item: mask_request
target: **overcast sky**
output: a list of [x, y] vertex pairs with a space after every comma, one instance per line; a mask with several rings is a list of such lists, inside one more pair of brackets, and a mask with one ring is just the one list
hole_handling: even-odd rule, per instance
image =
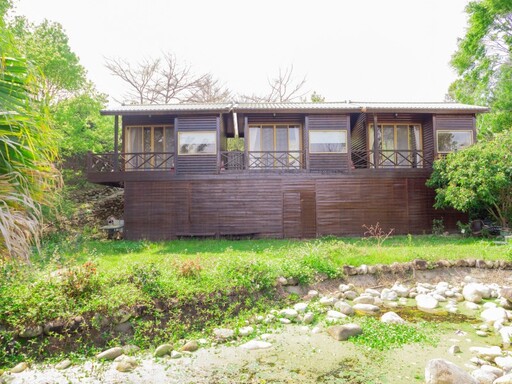
[[457, 38], [463, 37], [467, 22], [464, 9], [469, 0], [318, 0], [314, 1], [292, 0], [166, 0], [15, 0], [15, 14], [26, 15], [30, 21], [39, 23], [45, 18], [62, 24], [69, 37], [71, 48], [77, 53], [89, 76], [99, 90], [122, 101], [123, 84], [109, 73], [104, 65], [105, 57], [120, 57], [135, 62], [145, 57], [157, 57], [163, 52], [174, 52], [180, 61], [191, 64], [196, 73], [210, 72], [237, 93], [266, 93], [268, 78], [276, 74], [279, 69], [293, 64], [296, 77], [307, 76], [306, 91], [316, 91], [330, 101], [354, 100], [383, 101], [443, 101], [449, 85], [456, 77], [449, 65], [450, 58], [457, 46]]

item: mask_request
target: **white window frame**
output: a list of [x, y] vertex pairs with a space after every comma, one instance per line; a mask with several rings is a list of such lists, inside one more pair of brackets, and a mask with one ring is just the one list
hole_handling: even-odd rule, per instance
[[[348, 153], [348, 131], [344, 129], [332, 130], [334, 129], [326, 129], [322, 130], [309, 130], [309, 154], [344, 154]], [[341, 151], [333, 151], [329, 152], [319, 151], [312, 151], [312, 134], [317, 133], [341, 133], [342, 142], [334, 143], [320, 143], [323, 144], [341, 144], [342, 146]], [[342, 147], [344, 143], [344, 148]]]

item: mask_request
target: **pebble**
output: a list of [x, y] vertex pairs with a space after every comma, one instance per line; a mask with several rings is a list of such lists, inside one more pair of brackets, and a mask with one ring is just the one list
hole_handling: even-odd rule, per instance
[[123, 348], [119, 347], [113, 347], [98, 354], [96, 357], [101, 360], [113, 360], [117, 357], [123, 354]]
[[28, 368], [28, 364], [25, 362], [21, 362], [14, 367], [10, 369], [10, 372], [13, 373], [20, 373], [27, 369]]
[[[180, 349], [180, 351], [194, 352], [198, 350], [199, 346], [197, 341], [193, 340], [191, 340], [184, 344]], [[253, 328], [251, 327], [246, 327], [249, 328]], [[240, 329], [240, 330], [241, 331], [243, 328]]]
[[72, 365], [72, 364], [71, 360], [67, 359], [65, 359], [55, 365], [55, 369], [59, 370], [63, 370], [66, 369]]
[[251, 350], [255, 350], [266, 349], [271, 348], [272, 344], [268, 342], [259, 340], [252, 340], [242, 345], [239, 347], [244, 349]]
[[163, 344], [156, 348], [154, 355], [156, 357], [161, 357], [168, 354], [172, 351], [173, 347], [171, 344]]

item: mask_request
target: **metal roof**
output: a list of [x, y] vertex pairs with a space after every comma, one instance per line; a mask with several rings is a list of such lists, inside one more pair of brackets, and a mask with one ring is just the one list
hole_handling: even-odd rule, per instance
[[321, 103], [301, 102], [296, 103], [292, 102], [235, 103], [190, 103], [159, 105], [155, 104], [145, 105], [124, 105], [114, 108], [109, 108], [101, 111], [102, 114], [109, 115], [155, 114], [182, 113], [223, 113], [232, 111], [235, 112], [272, 112], [277, 111], [300, 112], [338, 111], [343, 112], [398, 112], [402, 111], [422, 113], [433, 112], [446, 112], [444, 113], [466, 112], [477, 113], [489, 111], [487, 107], [464, 104], [444, 102], [369, 102], [348, 101], [344, 102], [325, 102]]

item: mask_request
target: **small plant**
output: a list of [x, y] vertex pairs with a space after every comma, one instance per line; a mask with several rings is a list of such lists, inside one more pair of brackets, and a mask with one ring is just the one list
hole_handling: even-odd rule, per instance
[[162, 273], [154, 263], [151, 263], [147, 265], [135, 264], [132, 268], [132, 274], [131, 278], [134, 283], [145, 293], [153, 297], [159, 297], [161, 293], [161, 287], [159, 279]]
[[391, 229], [387, 232], [385, 232], [378, 222], [374, 225], [370, 225], [370, 226], [365, 225], [361, 226], [365, 229], [364, 235], [366, 239], [373, 239], [377, 241], [377, 245], [379, 249], [380, 248], [385, 240], [394, 232], [394, 228]]
[[443, 219], [433, 219], [432, 224], [432, 233], [435, 235], [441, 235], [445, 232], [445, 228], [444, 224]]
[[178, 275], [184, 277], [198, 277], [203, 269], [200, 263], [200, 259], [188, 259], [176, 264], [177, 270]]
[[62, 280], [61, 282], [63, 291], [68, 297], [75, 298], [81, 297], [81, 296], [94, 290], [95, 283], [95, 279], [97, 272], [97, 267], [95, 263], [91, 261], [87, 261], [82, 265], [69, 269], [62, 273]]

